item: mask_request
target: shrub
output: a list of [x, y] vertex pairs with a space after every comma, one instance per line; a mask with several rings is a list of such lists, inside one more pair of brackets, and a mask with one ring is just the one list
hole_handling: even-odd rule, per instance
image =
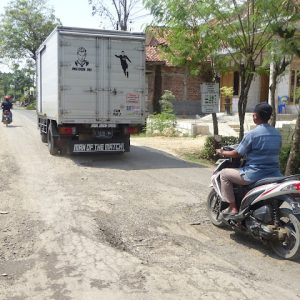
[[175, 97], [170, 90], [164, 90], [164, 92], [162, 96], [161, 95], [161, 100], [159, 101], [161, 108], [161, 112], [164, 113], [170, 114], [174, 114], [173, 105], [172, 101], [176, 100], [175, 99]]
[[146, 126], [146, 132], [152, 134], [162, 135], [167, 136], [172, 136], [176, 135], [176, 117], [173, 110], [173, 104], [172, 102], [175, 98], [171, 91], [165, 90], [159, 102], [161, 106], [161, 113], [150, 115]]
[[[228, 145], [233, 145], [238, 143], [238, 138], [231, 136], [222, 136], [220, 142], [216, 142], [214, 137], [209, 135], [206, 139], [204, 146], [201, 150], [199, 154], [199, 158], [208, 160], [213, 161], [214, 161], [219, 158], [215, 156], [215, 149]], [[280, 163], [280, 168], [282, 173], [284, 174], [287, 162], [291, 148], [291, 145], [286, 145], [281, 148], [281, 149], [279, 157]], [[300, 174], [300, 157], [297, 157], [296, 163], [294, 167], [293, 174]]]
[[[282, 146], [279, 157], [280, 163], [280, 168], [282, 173], [284, 174], [288, 158], [289, 158], [289, 154], [291, 149], [291, 145], [286, 145]], [[296, 160], [295, 164], [293, 167], [293, 174], [300, 174], [300, 157], [297, 157]]]
[[[173, 133], [175, 132], [176, 120], [176, 119], [175, 115], [173, 115], [166, 113], [163, 112], [159, 114], [154, 114], [150, 116], [149, 121], [147, 124], [147, 132], [153, 134], [159, 134], [163, 135], [163, 133], [169, 131], [167, 132]], [[168, 134], [169, 136], [173, 134]]]
[[34, 101], [32, 102], [26, 106], [26, 109], [29, 110], [35, 110], [36, 108], [36, 102]]
[[203, 149], [202, 148], [199, 154], [199, 158], [209, 160], [215, 161], [217, 158], [215, 155], [215, 150], [223, 146], [229, 145], [233, 145], [238, 143], [238, 138], [233, 136], [221, 136], [221, 138], [220, 142], [217, 142], [214, 136], [208, 136], [206, 139]]

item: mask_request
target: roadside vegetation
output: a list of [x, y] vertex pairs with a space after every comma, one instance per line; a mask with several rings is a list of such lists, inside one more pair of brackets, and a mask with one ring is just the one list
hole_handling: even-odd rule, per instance
[[176, 130], [176, 116], [174, 112], [172, 100], [173, 102], [175, 99], [175, 97], [170, 90], [165, 90], [159, 102], [160, 108], [160, 113], [155, 113], [149, 116], [147, 121], [146, 128], [146, 135], [150, 135], [153, 136], [157, 135], [164, 136], [178, 136], [178, 132]]
[[[167, 41], [160, 49], [163, 58], [170, 62], [175, 66], [183, 67], [191, 75], [200, 75], [208, 82], [218, 82], [221, 74], [229, 70], [238, 72], [240, 76], [240, 87], [238, 105], [238, 110], [240, 122], [240, 141], [244, 134], [244, 121], [248, 98], [249, 89], [255, 75], [264, 72], [269, 72], [270, 63], [274, 63], [274, 70], [270, 87], [273, 108], [275, 104], [275, 96], [276, 84], [279, 77], [295, 57], [300, 57], [300, 48], [297, 25], [300, 18], [298, 1], [286, 0], [221, 1], [145, 0], [144, 4], [151, 12], [157, 27], [151, 26], [157, 35]], [[61, 21], [56, 17], [53, 9], [48, 6], [46, 0], [12, 0], [5, 8], [4, 12], [0, 17], [0, 50], [1, 64], [8, 64], [12, 72], [8, 73], [0, 73], [0, 96], [10, 95], [28, 109], [35, 109], [35, 99], [28, 101], [22, 99], [23, 95], [30, 95], [34, 91], [36, 51], [41, 43], [57, 25], [61, 25]], [[160, 101], [161, 110], [150, 116], [145, 131], [146, 135], [159, 135], [176, 137], [180, 135], [176, 129], [176, 119], [172, 102], [175, 98], [171, 91], [164, 91]], [[132, 19], [134, 15], [134, 9], [130, 9], [132, 1], [126, 2], [126, 5], [118, 5], [112, 10], [103, 2], [89, 0], [93, 14], [102, 17], [109, 17], [115, 29], [127, 30], [129, 13]], [[295, 128], [295, 132], [291, 145], [283, 147], [281, 155], [281, 165], [286, 175], [300, 173], [298, 162], [300, 155], [300, 110]], [[212, 160], [209, 143], [203, 153], [187, 155], [203, 159]], [[214, 134], [218, 135], [217, 115], [213, 112]], [[274, 127], [276, 120], [276, 114], [272, 119]], [[156, 95], [160, 95], [161, 91], [156, 89]], [[262, 60], [260, 65], [255, 64], [258, 60]], [[155, 104], [159, 96], [154, 99]]]
[[[290, 0], [275, 0], [267, 1], [263, 0], [243, 1], [215, 1], [211, 0], [205, 1], [165, 0], [145, 0], [145, 5], [151, 12], [157, 25], [156, 33], [166, 41], [160, 49], [168, 61], [175, 65], [184, 67], [192, 74], [198, 74], [205, 75], [206, 81], [218, 82], [219, 74], [225, 73], [229, 70], [238, 72], [240, 81], [239, 88], [238, 110], [240, 125], [240, 131], [239, 141], [244, 137], [244, 124], [250, 87], [256, 75], [266, 70], [271, 77], [273, 83], [269, 86], [273, 108], [276, 113], [275, 94], [277, 80], [291, 62], [294, 57], [300, 57], [300, 48], [297, 25], [300, 18], [298, 1]], [[293, 174], [294, 167], [299, 156], [300, 132], [300, 111], [299, 111], [293, 139], [288, 161], [286, 164], [285, 175]], [[218, 124], [214, 122], [214, 135], [218, 135]], [[270, 74], [270, 64], [274, 65], [274, 73]], [[275, 112], [272, 120], [275, 125], [276, 117]]]
[[[220, 141], [216, 142], [213, 136], [207, 136], [205, 143], [202, 149], [196, 150], [185, 150], [179, 151], [179, 156], [189, 161], [203, 165], [210, 166], [214, 164], [220, 158], [215, 155], [215, 148], [229, 145], [233, 145], [238, 143], [238, 138], [231, 136], [222, 136]], [[291, 148], [291, 144], [287, 145], [283, 145], [280, 152], [279, 159], [280, 163], [280, 167], [282, 174], [284, 174], [289, 155]], [[300, 174], [300, 157], [297, 157], [295, 164], [293, 167], [293, 174]]]
[[14, 102], [19, 102], [21, 106], [31, 109], [35, 109], [35, 102], [33, 96], [35, 92], [36, 66], [36, 51], [49, 34], [57, 25], [61, 25], [60, 20], [55, 15], [53, 9], [48, 6], [46, 0], [11, 0], [5, 8], [4, 12], [0, 17], [0, 64], [6, 65], [9, 69], [9, 72], [0, 72], [0, 97], [7, 95], [12, 96]]
[[[149, 136], [153, 137], [157, 136], [164, 137], [182, 138], [182, 143], [184, 146], [184, 137], [182, 137], [176, 129], [176, 116], [174, 112], [172, 102], [175, 98], [171, 91], [165, 90], [159, 102], [161, 109], [161, 113], [155, 113], [149, 116], [145, 130], [135, 136], [145, 137]], [[204, 146], [200, 149], [196, 150], [194, 148], [188, 149], [185, 147], [177, 150], [178, 156], [188, 161], [208, 166], [212, 165], [220, 158], [215, 155], [215, 149], [228, 145], [239, 144], [239, 138], [232, 136], [218, 136], [218, 140], [213, 136], [207, 136]], [[291, 145], [283, 145], [280, 154], [280, 164], [281, 172], [284, 174], [291, 149]], [[300, 174], [300, 157], [297, 157], [296, 161], [293, 167], [293, 174]]]

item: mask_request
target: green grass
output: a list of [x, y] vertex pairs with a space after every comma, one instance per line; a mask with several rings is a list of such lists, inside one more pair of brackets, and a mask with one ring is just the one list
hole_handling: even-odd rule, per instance
[[204, 159], [199, 158], [199, 154], [187, 152], [183, 152], [179, 154], [180, 158], [181, 158], [189, 162], [199, 164], [203, 166], [210, 167], [214, 166], [214, 162]]

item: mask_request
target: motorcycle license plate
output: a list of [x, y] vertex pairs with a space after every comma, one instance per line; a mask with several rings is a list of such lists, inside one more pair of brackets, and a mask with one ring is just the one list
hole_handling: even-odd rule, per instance
[[291, 202], [291, 204], [292, 210], [294, 214], [300, 214], [300, 202]]

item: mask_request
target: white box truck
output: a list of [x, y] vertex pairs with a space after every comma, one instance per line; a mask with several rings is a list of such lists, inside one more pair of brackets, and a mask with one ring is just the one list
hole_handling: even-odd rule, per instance
[[73, 153], [92, 152], [130, 152], [130, 133], [138, 126], [145, 124], [145, 37], [143, 33], [137, 33], [66, 27], [58, 26], [48, 37], [37, 51], [37, 119], [42, 141], [48, 144], [49, 152], [53, 155], [63, 152]]

